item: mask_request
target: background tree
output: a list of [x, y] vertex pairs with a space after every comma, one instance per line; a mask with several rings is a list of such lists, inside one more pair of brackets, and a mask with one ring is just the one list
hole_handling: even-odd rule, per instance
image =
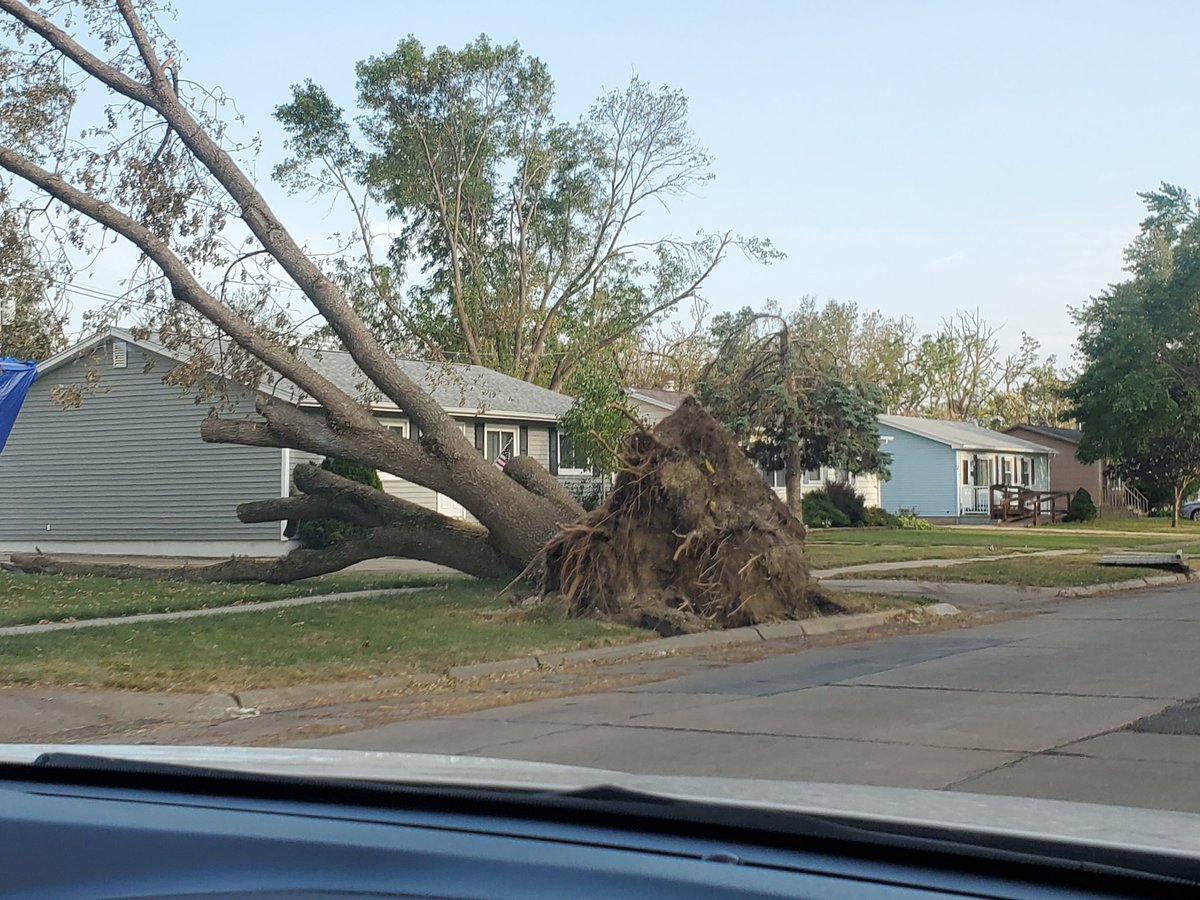
[[841, 377], [819, 358], [808, 343], [794, 339], [789, 322], [774, 311], [759, 313], [747, 307], [734, 314], [723, 314], [713, 319], [713, 341], [719, 341], [715, 355], [701, 376], [698, 396], [765, 471], [784, 470], [788, 505], [798, 517], [801, 513], [801, 476], [804, 471], [826, 465], [857, 473], [886, 472], [888, 456], [880, 451], [877, 418], [882, 410], [882, 394], [876, 385], [860, 377]]
[[[639, 79], [604, 96], [575, 123], [557, 123], [552, 111], [554, 84], [542, 61], [526, 56], [517, 44], [495, 45], [484, 36], [458, 51], [442, 47], [429, 52], [412, 36], [392, 51], [358, 64], [358, 112], [353, 129], [323, 89], [310, 81], [294, 88], [292, 100], [276, 112], [289, 134], [293, 158], [276, 169], [276, 177], [294, 189], [336, 191], [349, 198], [359, 220], [364, 250], [361, 264], [341, 267], [358, 308], [374, 331], [396, 347], [423, 345], [428, 354], [485, 365], [560, 391], [574, 373], [686, 300], [698, 300], [708, 278], [733, 245], [764, 261], [776, 255], [767, 241], [706, 233], [689, 240], [633, 236], [632, 227], [647, 209], [687, 195], [712, 178], [710, 160], [687, 126], [687, 99], [677, 90], [653, 88]], [[382, 259], [375, 253], [365, 210], [370, 200], [382, 203], [397, 235]], [[419, 280], [401, 291], [407, 274], [419, 268]]]
[[[635, 423], [623, 409], [628, 406], [628, 396], [621, 387], [615, 364], [611, 359], [606, 365], [591, 366], [575, 374], [569, 384], [569, 391], [576, 401], [560, 421], [560, 433], [566, 440], [561, 444], [559, 467], [586, 469], [596, 475], [611, 474], [619, 468], [621, 452], [628, 438], [636, 428]], [[564, 458], [569, 448], [570, 458]]]
[[1075, 315], [1080, 331], [1077, 346], [1083, 364], [1077, 380], [1065, 391], [1073, 414], [1081, 423], [1082, 434], [1077, 455], [1084, 462], [1111, 460], [1117, 473], [1137, 481], [1171, 484], [1174, 503], [1173, 524], [1177, 524], [1180, 502], [1200, 475], [1200, 303], [1200, 228], [1196, 202], [1180, 187], [1164, 184], [1157, 190], [1140, 195], [1149, 211], [1126, 255], [1127, 279], [1106, 289]]
[[616, 345], [614, 355], [620, 381], [625, 387], [665, 389], [688, 393], [696, 390], [701, 372], [710, 359], [712, 348], [707, 324], [708, 308], [707, 303], [697, 300], [688, 307], [686, 315], [677, 316], [665, 321], [652, 323]]
[[1064, 392], [1069, 382], [1066, 376], [1058, 371], [1054, 355], [1039, 360], [1040, 344], [1029, 335], [1023, 333], [1021, 346], [1018, 351], [1005, 359], [991, 380], [992, 387], [980, 406], [977, 421], [986, 427], [1001, 430], [1017, 424], [1025, 423], [1039, 425], [1065, 425], [1071, 423], [1070, 406]]
[[26, 360], [44, 360], [64, 347], [68, 309], [62, 292], [55, 284], [53, 271], [40, 257], [34, 241], [11, 209], [0, 209], [0, 355]]
[[922, 396], [915, 362], [919, 336], [911, 319], [907, 317], [887, 317], [878, 311], [862, 311], [856, 304], [829, 300], [821, 307], [813, 296], [806, 295], [800, 299], [795, 310], [787, 316], [792, 333], [824, 365], [839, 377], [862, 380], [875, 384], [881, 392], [885, 412], [914, 415], [922, 405]]
[[934, 333], [921, 335], [908, 317], [888, 318], [877, 311], [863, 312], [855, 304], [830, 301], [820, 307], [812, 297], [804, 297], [789, 318], [792, 329], [833, 372], [870, 381], [881, 389], [886, 413], [970, 420], [991, 428], [1002, 429], [1016, 423], [1063, 424], [1068, 405], [1061, 393], [1067, 381], [1058, 371], [1054, 357], [1041, 358], [1038, 341], [1022, 333], [1020, 349], [1006, 357], [1000, 352], [999, 328], [988, 323], [979, 312], [961, 311], [943, 321]]

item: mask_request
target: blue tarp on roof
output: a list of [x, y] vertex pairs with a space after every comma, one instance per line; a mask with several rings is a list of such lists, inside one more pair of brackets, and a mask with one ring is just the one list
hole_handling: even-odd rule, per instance
[[37, 377], [36, 363], [31, 361], [23, 361], [7, 357], [0, 357], [0, 451], [2, 451], [14, 424], [19, 411], [31, 385]]

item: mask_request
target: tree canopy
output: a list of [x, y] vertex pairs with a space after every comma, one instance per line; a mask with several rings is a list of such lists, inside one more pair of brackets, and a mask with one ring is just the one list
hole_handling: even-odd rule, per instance
[[[291, 159], [275, 169], [276, 178], [295, 190], [333, 191], [348, 197], [357, 216], [363, 255], [338, 260], [338, 275], [365, 320], [385, 341], [413, 352], [481, 364], [560, 390], [580, 368], [600, 359], [685, 300], [700, 298], [707, 279], [733, 246], [765, 262], [776, 255], [768, 241], [707, 232], [685, 240], [633, 232], [648, 208], [685, 198], [713, 176], [710, 159], [689, 128], [687, 99], [679, 90], [652, 87], [635, 76], [626, 87], [607, 93], [573, 123], [555, 120], [553, 79], [542, 61], [526, 55], [517, 44], [498, 45], [483, 36], [459, 50], [426, 48], [410, 35], [391, 52], [368, 58], [357, 66], [358, 108], [351, 119], [317, 83], [304, 82], [276, 112], [290, 136]], [[392, 237], [380, 251], [366, 210], [371, 202], [383, 205]]]
[[803, 471], [831, 465], [855, 473], [886, 473], [888, 458], [880, 449], [877, 418], [882, 410], [882, 393], [876, 384], [858, 374], [838, 372], [810, 343], [793, 335], [789, 321], [775, 312], [760, 313], [748, 308], [715, 317], [711, 333], [718, 349], [700, 379], [699, 397], [766, 471], [785, 470], [789, 505], [799, 514], [799, 480]]
[[56, 289], [52, 271], [40, 257], [38, 250], [28, 231], [11, 209], [3, 208], [0, 212], [0, 355], [29, 360], [43, 360], [64, 347], [67, 309], [60, 290]]
[[1077, 347], [1083, 363], [1079, 376], [1066, 393], [1083, 430], [1077, 456], [1084, 462], [1107, 460], [1126, 478], [1169, 483], [1174, 491], [1176, 518], [1181, 498], [1200, 477], [1200, 303], [1200, 207], [1185, 189], [1164, 183], [1156, 190], [1140, 194], [1148, 209], [1138, 234], [1125, 253], [1128, 278], [1104, 290], [1074, 316], [1080, 330]]

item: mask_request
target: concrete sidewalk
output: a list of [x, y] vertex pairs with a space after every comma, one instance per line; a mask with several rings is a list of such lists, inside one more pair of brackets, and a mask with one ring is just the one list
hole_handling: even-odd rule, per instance
[[878, 572], [928, 567], [941, 568], [977, 563], [1018, 558], [1071, 556], [1088, 552], [1081, 549], [1058, 549], [1051, 550], [956, 558], [943, 558], [893, 561], [858, 564], [813, 571], [812, 576], [819, 579], [830, 579], [846, 574], [869, 572]]
[[236, 604], [160, 613], [146, 613], [112, 617], [107, 617], [0, 627], [0, 637], [46, 633], [65, 630], [178, 621], [207, 617], [249, 613], [270, 610], [410, 593], [428, 589], [424, 587], [398, 587], [391, 588], [306, 596], [259, 602]]

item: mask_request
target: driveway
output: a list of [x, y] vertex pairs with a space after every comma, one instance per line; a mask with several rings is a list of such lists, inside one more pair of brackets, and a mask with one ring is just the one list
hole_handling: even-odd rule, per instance
[[1067, 602], [1027, 618], [954, 631], [896, 637], [836, 647], [815, 648], [605, 693], [526, 703], [464, 715], [402, 721], [378, 728], [298, 742], [305, 746], [438, 752], [558, 762], [638, 772], [795, 779], [1008, 794], [1200, 811], [1200, 705], [1188, 702], [1200, 696], [1200, 588], [1188, 586]]

